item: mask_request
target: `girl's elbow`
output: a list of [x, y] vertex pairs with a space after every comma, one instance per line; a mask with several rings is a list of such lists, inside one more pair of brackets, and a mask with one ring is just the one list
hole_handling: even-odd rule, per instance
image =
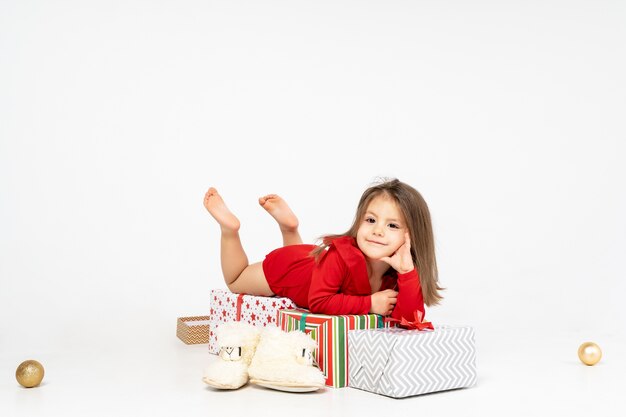
[[317, 313], [319, 312], [320, 304], [320, 299], [317, 297], [310, 297], [308, 298], [308, 302], [309, 310], [313, 313]]
[[314, 298], [309, 298], [309, 310], [311, 313], [320, 314], [328, 314], [327, 309], [328, 302], [327, 297], [312, 297]]

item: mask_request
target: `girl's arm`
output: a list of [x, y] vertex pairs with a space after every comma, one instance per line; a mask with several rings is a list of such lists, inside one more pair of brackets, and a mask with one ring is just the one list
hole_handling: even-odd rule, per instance
[[392, 318], [396, 319], [400, 319], [404, 318], [410, 321], [413, 321], [415, 316], [415, 311], [418, 310], [424, 313], [425, 311], [419, 276], [416, 267], [413, 270], [403, 274], [398, 273], [397, 283], [398, 289], [397, 303], [391, 315]]
[[323, 256], [313, 271], [308, 299], [310, 312], [315, 313], [334, 315], [357, 314], [368, 314], [371, 306], [371, 295], [369, 294], [363, 296], [357, 295], [350, 295], [339, 293], [343, 281], [347, 274], [347, 266], [337, 252], [336, 248], [331, 247]]
[[416, 309], [424, 313], [424, 306], [419, 275], [411, 257], [410, 249], [411, 247], [410, 236], [407, 230], [405, 233], [405, 242], [391, 257], [387, 257], [380, 259], [386, 262], [397, 271], [398, 276], [397, 281], [398, 289], [397, 303], [391, 315], [392, 318], [397, 319], [405, 318], [410, 321], [414, 320]]

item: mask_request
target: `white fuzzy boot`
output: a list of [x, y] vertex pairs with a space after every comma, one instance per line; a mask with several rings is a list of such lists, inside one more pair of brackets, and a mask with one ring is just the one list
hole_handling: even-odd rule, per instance
[[219, 358], [208, 366], [204, 374], [203, 381], [212, 387], [220, 389], [237, 389], [248, 383], [248, 368], [255, 353], [256, 347], [259, 341], [259, 329], [249, 324], [240, 322], [232, 322], [223, 324], [215, 330], [219, 349]]
[[250, 378], [250, 382], [276, 389], [295, 390], [315, 390], [324, 387], [325, 379], [322, 373], [313, 363], [313, 352], [317, 345], [308, 335], [299, 331], [285, 332], [275, 327], [268, 327], [262, 331], [260, 340], [248, 371]]

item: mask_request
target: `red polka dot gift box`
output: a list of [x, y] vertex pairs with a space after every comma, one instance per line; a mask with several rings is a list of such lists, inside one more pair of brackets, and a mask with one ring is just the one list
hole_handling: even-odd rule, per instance
[[219, 351], [215, 334], [215, 330], [223, 323], [234, 321], [242, 321], [260, 327], [273, 326], [277, 326], [277, 316], [279, 310], [296, 308], [295, 303], [291, 299], [283, 297], [266, 297], [232, 293], [224, 290], [212, 290], [210, 296], [209, 345], [209, 352], [215, 354]]

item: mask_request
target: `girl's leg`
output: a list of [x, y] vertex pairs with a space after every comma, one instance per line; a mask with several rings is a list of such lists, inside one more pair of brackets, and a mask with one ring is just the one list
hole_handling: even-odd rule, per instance
[[230, 291], [258, 295], [273, 295], [266, 280], [260, 263], [249, 265], [248, 260], [240, 240], [238, 231], [240, 227], [240, 222], [229, 210], [215, 188], [210, 188], [205, 195], [204, 202], [205, 207], [221, 226], [221, 265], [225, 281]]
[[298, 231], [299, 221], [287, 204], [281, 197], [275, 194], [270, 194], [263, 197], [259, 198], [259, 204], [278, 222], [283, 238], [283, 246], [302, 244], [302, 240]]
[[260, 296], [272, 296], [274, 295], [269, 286], [265, 277], [262, 266], [262, 262], [258, 262], [247, 266], [241, 273], [237, 279], [228, 286], [230, 291], [236, 293], [242, 293]]

